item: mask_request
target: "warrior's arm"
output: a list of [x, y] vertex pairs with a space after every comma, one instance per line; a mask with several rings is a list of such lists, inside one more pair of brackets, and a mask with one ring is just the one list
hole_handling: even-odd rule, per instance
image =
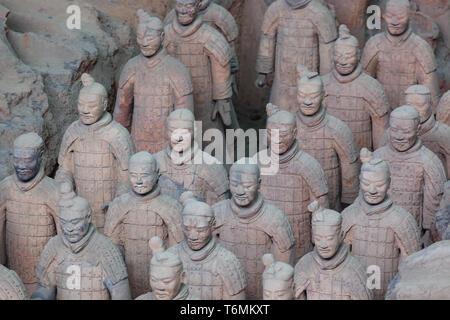
[[56, 286], [44, 286], [40, 283], [39, 282], [36, 289], [34, 292], [31, 297], [31, 300], [56, 300]]
[[440, 96], [440, 92], [437, 74], [436, 71], [437, 70], [427, 73], [421, 68], [419, 68], [418, 82], [429, 88], [431, 95], [431, 100], [433, 112], [434, 114], [436, 111], [436, 109], [439, 102]]
[[277, 10], [277, 4], [271, 4], [264, 15], [261, 31], [261, 35], [259, 44], [259, 48], [256, 60], [256, 64], [255, 68], [257, 72], [261, 74], [266, 74], [274, 72], [274, 62], [276, 43], [276, 38], [278, 27], [279, 20], [279, 16]]
[[128, 64], [126, 64], [122, 73], [119, 82], [119, 86], [117, 94], [116, 102], [113, 115], [114, 120], [122, 125], [130, 131], [132, 114], [134, 99], [134, 82], [135, 72], [131, 70]]
[[215, 57], [211, 56], [210, 55], [212, 78], [212, 87], [213, 91], [212, 94], [213, 100], [223, 100], [231, 98], [232, 94], [231, 79], [231, 66], [230, 61], [222, 66]]
[[319, 71], [320, 75], [324, 75], [332, 71], [333, 63], [333, 56], [334, 42], [335, 41], [327, 43], [319, 42], [319, 56], [320, 62]]
[[177, 73], [172, 77], [172, 82], [174, 97], [174, 109], [188, 109], [194, 113], [194, 108], [193, 87], [191, 77], [189, 72], [185, 66], [180, 63], [180, 65], [177, 69]]
[[423, 220], [422, 225], [424, 230], [431, 230], [431, 229], [435, 222], [435, 215], [439, 209], [440, 201], [442, 197], [444, 190], [444, 186], [446, 179], [445, 170], [441, 161], [438, 157], [433, 154], [433, 158], [426, 161], [431, 162], [429, 169], [425, 168], [424, 177], [423, 211]]
[[382, 141], [383, 136], [388, 128], [389, 124], [389, 115], [387, 112], [386, 114], [380, 117], [375, 115], [371, 117], [372, 125], [373, 150], [375, 150], [382, 146], [383, 146]]
[[104, 284], [107, 288], [109, 292], [112, 301], [113, 300], [132, 300], [130, 290], [129, 282], [128, 278], [124, 278], [126, 279], [121, 280], [115, 284], [112, 284], [107, 278], [104, 282]]
[[119, 167], [118, 170], [118, 179], [116, 189], [115, 197], [117, 197], [129, 191], [128, 171], [128, 169], [124, 170]]
[[293, 244], [287, 251], [282, 252], [280, 249], [274, 242], [272, 246], [272, 251], [275, 257], [276, 261], [279, 261], [287, 263], [291, 265], [295, 265], [295, 252]]
[[[67, 168], [67, 166], [63, 164], [64, 165], [60, 165], [55, 175], [55, 180], [61, 183], [65, 182], [69, 183], [72, 187], [72, 189], [75, 189], [75, 183], [73, 175], [71, 170]], [[64, 162], [66, 162], [70, 161], [70, 159], [65, 159]], [[67, 155], [68, 158], [71, 158], [71, 155]]]
[[377, 78], [378, 60], [378, 53], [377, 42], [375, 38], [376, 37], [372, 37], [365, 45], [361, 59], [361, 64], [365, 73], [366, 73], [374, 78]]

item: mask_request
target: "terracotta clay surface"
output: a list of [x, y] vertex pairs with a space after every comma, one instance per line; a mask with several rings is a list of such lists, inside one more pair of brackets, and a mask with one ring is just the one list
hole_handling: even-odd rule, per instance
[[155, 155], [161, 175], [159, 182], [162, 193], [170, 196], [175, 199], [179, 200], [182, 193], [186, 191], [192, 191], [197, 199], [212, 204], [224, 199], [228, 198], [228, 191], [229, 187], [227, 173], [223, 165], [218, 163], [218, 161], [207, 153], [202, 151], [194, 140], [194, 115], [188, 110], [181, 109], [173, 111], [169, 116], [167, 123], [167, 134], [169, 135], [170, 143], [168, 147]]
[[297, 125], [298, 131], [297, 138], [300, 148], [318, 160], [322, 167], [326, 175], [329, 192], [328, 195], [330, 207], [340, 211], [341, 203], [350, 204], [357, 197], [358, 191], [358, 176], [359, 172], [358, 149], [351, 131], [345, 123], [338, 119], [328, 114], [322, 103], [324, 95], [323, 83], [317, 73], [311, 72], [311, 73], [299, 66], [299, 74], [297, 96], [298, 102], [296, 116], [297, 114]]
[[202, 300], [241, 300], [246, 298], [245, 291], [247, 283], [244, 271], [237, 257], [230, 251], [217, 242], [213, 234], [214, 213], [211, 207], [206, 203], [197, 201], [192, 192], [187, 192], [182, 195], [183, 211], [183, 219], [182, 226], [185, 237], [184, 241], [168, 249], [169, 252], [179, 256], [183, 263], [183, 267], [186, 274], [186, 282], [191, 293]]
[[251, 159], [243, 158], [230, 168], [230, 188], [232, 199], [219, 202], [213, 206], [215, 217], [215, 232], [221, 244], [235, 254], [244, 267], [248, 283], [246, 291], [246, 299], [259, 299], [263, 298], [262, 285], [262, 274], [264, 270], [264, 265], [261, 259], [266, 252], [273, 252], [277, 261], [293, 264], [295, 252], [293, 232], [287, 217], [280, 209], [265, 201], [259, 190], [261, 181], [259, 166], [251, 163]]
[[17, 273], [12, 270], [10, 270], [1, 264], [0, 265], [0, 300], [26, 300], [28, 297], [25, 287]]
[[389, 188], [391, 174], [387, 163], [380, 159], [374, 158], [371, 152], [363, 147], [360, 157], [363, 163], [360, 178], [360, 194], [356, 201], [342, 212], [342, 228], [344, 236], [344, 240], [350, 248], [350, 253], [355, 257], [369, 270], [370, 266], [378, 266], [380, 271], [379, 288], [373, 288], [375, 299], [383, 299], [389, 284], [397, 272], [398, 265], [404, 258], [420, 249], [420, 232], [414, 217], [404, 209], [394, 204], [387, 192]]
[[348, 28], [344, 25], [339, 26], [339, 37], [335, 43], [334, 48], [334, 66], [332, 71], [323, 77], [325, 95], [323, 103], [327, 109], [327, 113], [345, 122], [353, 133], [358, 149], [364, 148], [375, 149], [379, 147], [380, 140], [388, 124], [388, 112], [390, 111], [388, 99], [381, 84], [370, 76], [362, 72], [362, 68], [359, 62], [360, 56], [360, 52], [358, 40], [350, 34]]
[[420, 120], [420, 115], [414, 107], [408, 106], [403, 106], [394, 110], [390, 115], [389, 144], [376, 150], [373, 157], [387, 161], [391, 174], [391, 184], [388, 192], [394, 203], [402, 207], [412, 214], [416, 221], [423, 236], [423, 244], [430, 244], [427, 233], [434, 227], [435, 217], [443, 193], [444, 183], [446, 182], [444, 166], [436, 155], [422, 144], [421, 140], [417, 138]]
[[338, 212], [320, 207], [319, 202], [315, 201], [309, 205], [309, 209], [312, 213], [312, 228], [313, 240], [315, 244], [314, 250], [307, 254], [299, 260], [295, 266], [294, 285], [294, 294], [296, 299], [301, 300], [368, 300], [372, 299], [372, 293], [367, 287], [367, 273], [360, 261], [350, 254], [347, 245], [343, 241], [341, 228], [342, 224], [342, 217]]
[[59, 228], [58, 213], [58, 201], [59, 195], [57, 181], [45, 176], [43, 158], [45, 145], [41, 137], [34, 133], [27, 133], [20, 136], [14, 140], [12, 160], [16, 173], [6, 178], [0, 182], [0, 262], [17, 273], [24, 283], [29, 295], [36, 289], [37, 280], [35, 270], [41, 253], [48, 240], [57, 234]]
[[38, 286], [31, 298], [47, 300], [126, 300], [131, 298], [126, 266], [119, 248], [109, 239], [97, 231], [96, 227], [91, 222], [92, 210], [86, 199], [76, 196], [68, 183], [62, 183], [61, 188], [61, 197], [59, 203], [59, 210], [62, 233], [52, 238], [46, 245], [41, 255], [36, 271], [37, 277], [39, 281]]
[[310, 70], [319, 72], [323, 75], [331, 71], [332, 67], [332, 57], [333, 43], [337, 37], [335, 21], [330, 12], [323, 4], [316, 0], [278, 0], [271, 4], [265, 13], [261, 33], [261, 37], [256, 65], [256, 70], [259, 74], [256, 85], [262, 88], [266, 82], [266, 75], [273, 72], [275, 73], [274, 81], [272, 85], [270, 102], [285, 110], [295, 113], [296, 107], [296, 83], [297, 79], [296, 68], [298, 64], [304, 65]]
[[448, 268], [444, 267], [450, 265], [450, 240], [438, 242], [406, 258], [399, 266], [399, 270], [397, 275], [391, 283], [388, 291], [386, 295], [386, 300], [432, 300], [441, 299], [446, 300], [450, 299], [450, 272]]
[[271, 254], [265, 254], [262, 258], [265, 268], [262, 276], [263, 280], [263, 300], [293, 300], [293, 288], [294, 268], [289, 264], [283, 262], [275, 261], [275, 257]]
[[410, 13], [408, 0], [388, 0], [383, 18], [387, 25], [387, 30], [372, 37], [367, 42], [362, 55], [361, 62], [364, 71], [379, 81], [383, 86], [388, 96], [391, 109], [394, 109], [404, 104], [404, 93], [405, 89], [414, 84], [422, 84], [428, 87], [431, 91], [432, 103], [435, 109], [438, 102], [439, 96], [439, 89], [436, 71], [437, 66], [434, 54], [432, 49], [428, 43], [413, 32], [409, 26], [409, 17]]
[[199, 299], [191, 294], [188, 287], [184, 282], [185, 281], [186, 273], [183, 269], [183, 263], [178, 256], [165, 250], [162, 240], [158, 237], [154, 237], [149, 241], [149, 245], [152, 251], [152, 257], [150, 263], [151, 267], [149, 277], [150, 285], [153, 291], [142, 295], [136, 298], [136, 300], [197, 300]]
[[181, 227], [181, 205], [174, 199], [166, 195], [161, 194], [161, 189], [158, 184], [159, 170], [156, 161], [153, 156], [143, 151], [131, 156], [129, 163], [129, 179], [132, 190], [116, 198], [110, 205], [106, 216], [104, 234], [123, 248], [125, 261], [127, 266], [132, 297], [136, 297], [149, 291], [149, 271], [152, 252], [148, 246], [148, 242], [152, 237], [157, 236], [167, 244], [175, 244], [181, 242], [183, 238]]
[[166, 121], [168, 116], [173, 109], [186, 108], [194, 112], [193, 89], [190, 74], [186, 67], [178, 60], [170, 56], [162, 45], [164, 37], [162, 21], [155, 17], [151, 17], [142, 10], [138, 10], [139, 24], [137, 30], [137, 40], [142, 53], [130, 60], [122, 70], [114, 113], [114, 119], [128, 129], [130, 129], [137, 151], [147, 151], [153, 154], [165, 148], [168, 143], [165, 133]]
[[231, 79], [231, 62], [233, 55], [230, 47], [224, 36], [214, 28], [203, 22], [202, 17], [199, 13], [198, 0], [177, 0], [175, 10], [184, 10], [189, 12], [180, 19], [177, 12], [172, 21], [165, 28], [164, 44], [169, 54], [179, 59], [188, 69], [191, 75], [194, 89], [195, 117], [197, 121], [202, 121], [202, 131], [212, 128], [216, 128], [223, 131], [225, 126], [231, 126], [234, 112], [234, 108], [231, 101], [232, 92]]
[[447, 91], [441, 98], [439, 102], [438, 106], [436, 110], [436, 115], [437, 121], [438, 121], [447, 125], [450, 126], [450, 91]]
[[84, 74], [82, 78], [84, 87], [80, 92], [78, 103], [78, 108], [80, 119], [72, 123], [64, 134], [60, 149], [58, 160], [59, 168], [56, 174], [56, 181], [67, 182], [72, 185], [79, 196], [87, 198], [93, 210], [93, 222], [100, 232], [103, 231], [105, 215], [104, 211], [108, 204], [115, 197], [128, 191], [128, 159], [135, 149], [131, 136], [124, 127], [112, 119], [111, 113], [106, 112], [107, 98], [105, 87], [95, 81], [89, 74]]
[[[323, 207], [328, 207], [328, 188], [325, 174], [318, 161], [308, 154], [300, 149], [296, 136], [296, 121], [295, 116], [288, 112], [279, 110], [276, 106], [269, 104], [266, 109], [269, 117], [267, 122], [269, 146], [273, 145], [275, 148], [261, 151], [253, 158], [259, 162], [262, 171], [260, 191], [266, 202], [272, 204], [283, 211], [289, 219], [295, 237], [295, 257], [296, 261], [312, 249], [311, 234], [311, 218], [310, 213], [307, 209], [307, 205], [317, 199]], [[272, 166], [279, 166], [276, 174], [269, 172], [265, 173], [264, 163], [268, 163]], [[279, 146], [272, 140], [276, 138], [274, 130], [279, 130]]]
[[444, 184], [444, 194], [441, 200], [438, 212], [436, 214], [436, 228], [439, 234], [439, 239], [445, 239], [450, 240], [450, 179]]

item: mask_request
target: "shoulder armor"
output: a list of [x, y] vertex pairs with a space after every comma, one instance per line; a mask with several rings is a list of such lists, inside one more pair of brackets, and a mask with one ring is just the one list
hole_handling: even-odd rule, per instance
[[360, 62], [364, 70], [365, 69], [366, 69], [375, 56], [379, 53], [380, 49], [380, 45], [385, 37], [383, 33], [379, 33], [369, 38], [365, 45]]
[[121, 253], [118, 247], [108, 238], [101, 234], [97, 232], [96, 237], [97, 237], [96, 250], [97, 254], [101, 255], [100, 259], [107, 276], [107, 279], [110, 280], [113, 285], [128, 277], [126, 266]]
[[301, 154], [299, 157], [299, 161], [295, 161], [295, 165], [299, 167], [299, 171], [308, 184], [314, 195], [318, 198], [328, 193], [328, 187], [326, 178], [323, 170], [319, 162], [313, 157], [305, 152], [300, 150]]
[[170, 231], [171, 236], [173, 236], [175, 241], [179, 243], [184, 239], [184, 235], [182, 229], [182, 214], [181, 216], [182, 209], [182, 205], [176, 200], [166, 195], [160, 194], [155, 200], [152, 204], [152, 206], [154, 202], [154, 209], [160, 216], [164, 221]]
[[311, 252], [304, 255], [296, 264], [294, 270], [294, 293], [295, 297], [299, 297], [300, 293], [304, 291], [308, 285], [310, 277], [309, 275], [311, 271], [310, 271], [313, 264], [312, 252]]
[[167, 165], [166, 161], [167, 161], [165, 154], [166, 153], [166, 149], [164, 149], [154, 154], [155, 160], [156, 160], [161, 174], [167, 172]]
[[[198, 173], [201, 179], [207, 182], [214, 191], [217, 196], [223, 195], [225, 193], [229, 190], [229, 183], [228, 176], [226, 170], [222, 164], [216, 163], [218, 164], [203, 164], [199, 165]], [[204, 162], [211, 163], [206, 161], [204, 157], [213, 157], [203, 151], [203, 158]]]
[[429, 176], [431, 181], [435, 184], [434, 188], [438, 191], [438, 194], [443, 194], [444, 189], [444, 185], [447, 180], [446, 177], [446, 172], [442, 163], [438, 156], [429, 149], [424, 146], [421, 147], [424, 151], [422, 157], [423, 157], [423, 161], [425, 173]]
[[318, 1], [313, 1], [305, 8], [310, 10], [312, 13], [311, 17], [314, 19], [314, 23], [316, 27], [319, 34], [320, 39], [325, 43], [329, 43], [335, 41], [337, 38], [337, 29], [336, 25], [335, 20], [328, 8]]
[[164, 25], [165, 26], [171, 23], [172, 23], [172, 22], [176, 15], [175, 10], [176, 9], [173, 9], [169, 11], [169, 12], [164, 19], [163, 23]]
[[0, 203], [6, 197], [7, 191], [8, 193], [11, 187], [11, 183], [14, 183], [13, 179], [13, 175], [11, 175], [4, 178], [4, 179], [0, 181]]
[[384, 89], [382, 85], [375, 79], [369, 75], [361, 72], [361, 79], [360, 83], [364, 88], [364, 98], [368, 103], [370, 110], [369, 110], [372, 115], [376, 115], [378, 117], [382, 117], [387, 114], [390, 110], [388, 98]]
[[136, 66], [139, 60], [140, 56], [135, 56], [126, 63], [122, 70], [119, 81], [119, 88], [121, 89], [125, 86], [126, 86], [129, 81], [133, 78], [136, 73]]
[[112, 148], [122, 170], [128, 170], [128, 165], [129, 157], [135, 153], [135, 147], [130, 134], [125, 127], [124, 127], [113, 119], [110, 124], [104, 128], [104, 132], [103, 139], [109, 143]]
[[265, 202], [261, 210], [265, 210], [264, 217], [265, 231], [271, 236], [281, 252], [284, 252], [290, 249], [294, 244], [294, 238], [292, 228], [288, 219], [284, 213], [279, 209], [273, 205], [269, 203]]
[[261, 28], [262, 34], [275, 34], [278, 27], [280, 13], [283, 8], [284, 2], [286, 0], [278, 0], [274, 2], [269, 6], [264, 14], [264, 16]]
[[227, 41], [231, 42], [237, 39], [239, 31], [238, 32], [238, 27], [234, 18], [228, 10], [221, 6], [215, 3], [211, 3], [208, 8], [207, 15], [211, 15], [213, 19], [214, 23], [222, 32]]
[[60, 239], [61, 235], [58, 235], [53, 237], [48, 241], [43, 250], [40, 256], [39, 261], [36, 268], [36, 275], [39, 281], [44, 284], [46, 276], [48, 272], [48, 269], [52, 263], [57, 257], [58, 251], [58, 247], [62, 245], [62, 240]]
[[58, 163], [60, 166], [64, 163], [64, 159], [69, 151], [69, 149], [74, 142], [82, 135], [82, 133], [80, 129], [80, 125], [79, 120], [76, 120], [69, 126], [63, 136], [60, 147], [58, 158]]
[[342, 230], [344, 238], [345, 238], [346, 234], [348, 233], [355, 223], [359, 214], [360, 214], [360, 209], [358, 203], [358, 198], [357, 198], [354, 203], [349, 206], [343, 210], [341, 214], [342, 216]]
[[222, 67], [226, 66], [230, 62], [232, 55], [231, 49], [228, 43], [224, 37], [220, 32], [205, 24], [203, 24], [201, 28], [203, 28], [206, 35], [205, 48], [218, 62]]
[[218, 250], [217, 263], [218, 273], [222, 276], [225, 288], [230, 295], [235, 295], [241, 292], [247, 287], [247, 283], [245, 273], [241, 264], [234, 254], [228, 250], [217, 244], [219, 246]]
[[403, 207], [397, 206], [394, 204], [392, 209], [394, 214], [390, 215], [391, 219], [390, 225], [404, 246], [407, 251], [406, 254], [408, 255], [415, 252], [420, 250], [420, 231], [416, 221], [414, 217], [406, 210]]
[[347, 158], [349, 163], [352, 163], [358, 160], [358, 152], [356, 144], [352, 133], [348, 125], [339, 119], [327, 114], [328, 120], [327, 126], [330, 130], [331, 137], [334, 137], [335, 142], [345, 154]]
[[127, 214], [130, 210], [133, 204], [130, 198], [130, 193], [124, 193], [113, 200], [109, 206], [105, 218], [104, 233], [107, 237], [111, 237], [114, 230]]
[[433, 50], [429, 44], [423, 39], [414, 33], [410, 35], [414, 41], [414, 50], [410, 53], [415, 55], [419, 64], [421, 65], [424, 71], [428, 74], [436, 71], [437, 67], [435, 56]]
[[229, 203], [230, 199], [225, 199], [227, 200], [223, 200], [216, 203], [211, 206], [213, 210], [215, 219], [215, 222], [214, 229], [217, 229], [224, 225], [228, 215], [231, 209]]
[[171, 81], [173, 88], [177, 94], [180, 97], [189, 95], [193, 93], [193, 87], [191, 77], [188, 69], [177, 59], [171, 56], [168, 56], [169, 62], [167, 65], [169, 66], [169, 70], [167, 73]]

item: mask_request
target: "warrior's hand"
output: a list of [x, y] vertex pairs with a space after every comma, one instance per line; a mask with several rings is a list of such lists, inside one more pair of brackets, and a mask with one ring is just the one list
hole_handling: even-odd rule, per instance
[[218, 113], [219, 113], [225, 126], [229, 126], [232, 124], [231, 113], [232, 108], [231, 103], [231, 99], [221, 99], [223, 100], [218, 100], [215, 102], [211, 118], [214, 121], [216, 118]]
[[266, 86], [266, 81], [267, 75], [265, 74], [260, 73], [257, 78], [255, 82], [255, 86], [258, 88], [262, 88]]

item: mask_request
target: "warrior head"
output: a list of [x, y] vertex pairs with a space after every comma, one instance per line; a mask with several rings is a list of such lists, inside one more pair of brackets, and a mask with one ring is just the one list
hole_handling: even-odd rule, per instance
[[200, 0], [199, 7], [199, 11], [205, 10], [210, 4], [211, 4], [212, 0]]
[[12, 162], [18, 179], [23, 182], [27, 182], [31, 180], [36, 176], [40, 169], [42, 161], [42, 157], [44, 152], [44, 141], [40, 136], [33, 132], [29, 132], [21, 135], [14, 140], [13, 149]]
[[141, 9], [137, 10], [137, 14], [139, 21], [136, 32], [137, 36], [137, 42], [140, 48], [142, 54], [146, 57], [150, 57], [155, 55], [161, 48], [164, 37], [164, 29], [163, 24], [159, 18], [150, 16], [148, 13]]
[[84, 72], [81, 77], [83, 88], [80, 90], [78, 102], [78, 110], [81, 121], [86, 125], [90, 125], [95, 123], [103, 116], [106, 111], [108, 103], [107, 92], [105, 88], [102, 84], [95, 82], [94, 78], [90, 75]]
[[232, 195], [232, 201], [240, 207], [248, 207], [255, 203], [257, 199], [261, 182], [259, 166], [250, 158], [241, 158], [230, 167], [230, 191]]
[[178, 109], [170, 113], [167, 120], [167, 133], [170, 143], [170, 145], [173, 151], [180, 153], [184, 152], [190, 149], [194, 141], [194, 129], [195, 121], [194, 114], [190, 110], [186, 109]]
[[336, 254], [343, 240], [343, 236], [341, 228], [342, 222], [342, 218], [341, 214], [333, 210], [322, 208], [316, 200], [308, 206], [308, 210], [313, 213], [311, 222], [312, 226], [312, 241], [315, 245], [315, 248], [318, 254], [324, 259], [330, 259]]
[[275, 261], [273, 254], [266, 254], [262, 256], [262, 260], [265, 266], [265, 269], [263, 273], [263, 300], [293, 300], [293, 284], [294, 268], [290, 265], [286, 263], [278, 261]]
[[421, 85], [414, 85], [410, 87], [405, 91], [405, 100], [406, 104], [415, 107], [419, 113], [420, 117], [420, 122], [423, 123], [430, 118], [433, 112], [432, 108], [431, 95], [430, 91], [427, 86]]
[[203, 202], [197, 200], [192, 192], [188, 191], [182, 194], [179, 201], [183, 204], [182, 219], [182, 227], [185, 238], [188, 245], [192, 250], [198, 251], [208, 244], [212, 237], [212, 229], [214, 222], [214, 214], [211, 206]]
[[299, 106], [299, 110], [302, 114], [306, 116], [310, 116], [315, 115], [319, 111], [321, 107], [324, 94], [323, 83], [320, 76], [317, 72], [311, 72], [307, 70], [307, 68], [302, 65], [298, 65], [297, 68], [298, 79], [297, 84], [297, 99]]
[[270, 103], [266, 107], [268, 117], [267, 122], [267, 132], [268, 142], [271, 147], [272, 151], [277, 154], [282, 154], [286, 152], [292, 146], [295, 141], [297, 134], [297, 129], [296, 120], [294, 115], [287, 111], [281, 110], [276, 106]]
[[152, 258], [150, 262], [150, 285], [157, 300], [172, 300], [178, 294], [185, 279], [185, 273], [183, 269], [183, 265], [181, 259], [176, 255], [165, 250], [162, 240], [158, 237], [154, 237], [149, 240], [149, 245], [152, 251]]
[[190, 24], [195, 20], [200, 9], [201, 4], [201, 0], [176, 0], [176, 4], [175, 8], [177, 19], [180, 24], [184, 26], [186, 26]]
[[360, 57], [360, 52], [358, 39], [351, 35], [349, 30], [346, 25], [342, 24], [339, 28], [339, 37], [336, 41], [334, 47], [334, 62], [335, 68], [339, 74], [343, 75], [347, 75], [353, 72], [358, 65]]
[[129, 162], [129, 181], [131, 186], [136, 194], [141, 195], [145, 195], [151, 192], [156, 186], [158, 181], [159, 175], [159, 169], [156, 161], [153, 156], [149, 153], [145, 151], [142, 151], [137, 153], [130, 157]]
[[393, 148], [399, 152], [403, 152], [409, 150], [416, 143], [417, 139], [418, 132], [420, 128], [420, 116], [418, 112], [414, 107], [405, 105], [397, 108], [391, 112], [390, 119], [390, 142]]
[[390, 35], [395, 36], [399, 36], [405, 33], [409, 26], [410, 8], [410, 4], [409, 0], [388, 0], [385, 7], [384, 13], [382, 17], [386, 23], [387, 29]]
[[59, 208], [60, 222], [62, 233], [66, 240], [72, 243], [76, 243], [82, 239], [87, 234], [91, 222], [92, 210], [87, 200], [76, 195], [69, 183], [64, 182], [60, 186], [60, 195]]
[[360, 184], [361, 192], [366, 203], [373, 205], [377, 205], [385, 200], [390, 184], [390, 170], [388, 164], [383, 160], [373, 157], [373, 153], [366, 148], [362, 148], [360, 152], [360, 158], [363, 164], [362, 163], [360, 178]]

